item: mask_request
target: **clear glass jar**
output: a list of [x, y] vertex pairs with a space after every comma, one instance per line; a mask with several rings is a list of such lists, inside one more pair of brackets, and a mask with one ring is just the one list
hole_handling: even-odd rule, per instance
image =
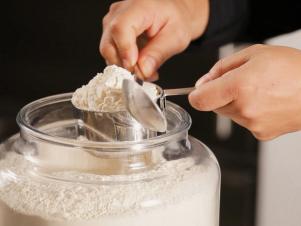
[[186, 111], [171, 102], [167, 102], [166, 109], [166, 115], [168, 123], [168, 131], [164, 134], [158, 134], [147, 139], [135, 141], [121, 141], [99, 142], [89, 140], [84, 137], [81, 132], [83, 124], [76, 111], [70, 102], [71, 94], [62, 94], [41, 99], [31, 103], [23, 108], [18, 115], [17, 120], [20, 127], [20, 133], [13, 136], [0, 146], [0, 226], [181, 226], [218, 226], [219, 222], [220, 180], [220, 171], [216, 159], [212, 153], [204, 144], [192, 137], [188, 136], [188, 130], [192, 121]]

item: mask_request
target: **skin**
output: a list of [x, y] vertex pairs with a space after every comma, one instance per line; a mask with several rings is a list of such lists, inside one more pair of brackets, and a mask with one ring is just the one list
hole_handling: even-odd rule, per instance
[[192, 106], [201, 111], [213, 111], [219, 114], [229, 117], [234, 121], [252, 132], [254, 136], [260, 140], [269, 140], [286, 133], [297, 131], [301, 129], [301, 51], [292, 48], [276, 46], [254, 45], [219, 61], [213, 66], [211, 70], [196, 83], [196, 90], [189, 95], [189, 100]]
[[[283, 134], [296, 131], [301, 129], [301, 51], [291, 48], [276, 46], [254, 45], [217, 62], [208, 73], [198, 80], [196, 84], [196, 90], [189, 95], [189, 101], [194, 108], [201, 111], [212, 111], [230, 118], [237, 123], [251, 131], [258, 140], [269, 140]], [[209, 0], [126, 0], [112, 4], [108, 13], [103, 20], [103, 33], [100, 44], [100, 52], [109, 64], [116, 64], [124, 67], [138, 75], [141, 79], [151, 81], [158, 79], [157, 69], [170, 57], [183, 51], [191, 41], [201, 36], [206, 28], [209, 16]]]
[[157, 69], [168, 59], [172, 56], [185, 50], [191, 41], [201, 36], [207, 26], [209, 14], [209, 0], [126, 0], [112, 4], [108, 13], [103, 19], [103, 33], [100, 44], [100, 52], [107, 62], [107, 64], [114, 64], [122, 66], [135, 73], [142, 79], [152, 81], [158, 79]]

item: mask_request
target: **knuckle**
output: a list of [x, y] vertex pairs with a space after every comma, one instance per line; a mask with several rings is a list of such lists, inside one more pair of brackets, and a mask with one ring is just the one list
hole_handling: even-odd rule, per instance
[[108, 45], [101, 43], [99, 47], [99, 50], [102, 56], [106, 58], [107, 57], [109, 56], [111, 51], [111, 47]]
[[261, 141], [266, 141], [270, 140], [276, 136], [273, 135], [265, 132], [259, 131], [255, 132], [252, 132], [253, 136], [257, 139]]
[[130, 42], [131, 41], [123, 38], [115, 38], [115, 42], [119, 53], [122, 55], [126, 55], [129, 50], [130, 52], [132, 45], [132, 43]]
[[111, 34], [114, 36], [119, 36], [122, 32], [123, 30], [122, 25], [119, 21], [115, 19], [115, 20], [112, 21], [110, 26], [111, 28]]
[[257, 109], [252, 106], [246, 105], [244, 105], [240, 107], [239, 110], [238, 110], [241, 117], [251, 122], [252, 122], [257, 120]]
[[109, 10], [110, 12], [114, 12], [120, 5], [120, 2], [115, 2], [111, 4]]
[[107, 20], [109, 20], [109, 16], [107, 15], [105, 15], [102, 20], [102, 24], [104, 28], [105, 27], [108, 25], [109, 21]]

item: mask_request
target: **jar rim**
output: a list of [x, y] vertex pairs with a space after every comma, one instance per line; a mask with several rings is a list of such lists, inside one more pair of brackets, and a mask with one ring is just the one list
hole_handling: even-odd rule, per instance
[[184, 132], [187, 133], [191, 125], [192, 120], [190, 116], [184, 109], [177, 105], [167, 100], [166, 106], [169, 110], [173, 111], [178, 115], [180, 114], [181, 118], [180, 123], [174, 128], [170, 130], [163, 134], [147, 139], [135, 141], [121, 141], [107, 142], [91, 141], [89, 140], [85, 141], [62, 137], [57, 136], [45, 133], [32, 125], [26, 119], [28, 114], [40, 108], [48, 105], [70, 101], [71, 103], [72, 93], [63, 93], [42, 98], [34, 101], [24, 106], [19, 112], [16, 120], [21, 130], [25, 131], [29, 134], [33, 136], [38, 139], [57, 144], [65, 146], [78, 147], [83, 147], [89, 149], [105, 148], [116, 149], [124, 149], [130, 147], [132, 149], [144, 147], [148, 147], [161, 145], [174, 137], [176, 137]]

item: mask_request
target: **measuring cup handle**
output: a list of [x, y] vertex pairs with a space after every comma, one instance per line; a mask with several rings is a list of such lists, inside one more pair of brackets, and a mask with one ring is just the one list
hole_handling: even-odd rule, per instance
[[164, 92], [164, 96], [169, 96], [182, 95], [186, 95], [193, 91], [196, 88], [194, 87], [189, 87], [187, 88], [168, 89], [165, 89]]

